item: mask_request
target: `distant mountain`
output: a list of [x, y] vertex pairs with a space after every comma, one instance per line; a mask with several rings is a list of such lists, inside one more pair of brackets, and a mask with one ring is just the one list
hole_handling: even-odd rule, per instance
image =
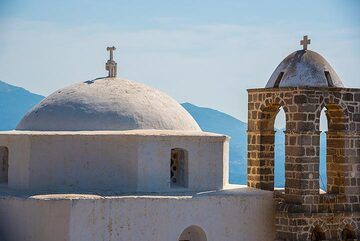
[[11, 85], [4, 82], [0, 80], [0, 130], [11, 130], [15, 128], [18, 123], [25, 114], [30, 109], [41, 100], [45, 97], [40, 95], [34, 94], [22, 88]]

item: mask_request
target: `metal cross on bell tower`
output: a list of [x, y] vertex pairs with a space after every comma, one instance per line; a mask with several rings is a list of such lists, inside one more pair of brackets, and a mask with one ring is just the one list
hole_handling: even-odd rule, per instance
[[108, 77], [116, 77], [117, 73], [117, 64], [113, 59], [113, 51], [117, 49], [113, 46], [111, 47], [107, 47], [107, 51], [111, 52], [110, 53], [110, 59], [107, 61], [106, 65], [106, 69], [108, 72]]
[[306, 36], [303, 36], [303, 40], [300, 41], [300, 45], [303, 45], [303, 50], [307, 50], [307, 45], [311, 43], [311, 41], [312, 40], [308, 39], [308, 35], [304, 35]]

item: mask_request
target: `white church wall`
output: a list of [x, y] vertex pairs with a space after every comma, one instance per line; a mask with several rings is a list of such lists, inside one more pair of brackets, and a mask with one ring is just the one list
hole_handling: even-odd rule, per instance
[[30, 141], [28, 137], [23, 135], [0, 135], [0, 146], [4, 146], [8, 148], [8, 181], [7, 185], [14, 188], [21, 189], [27, 189], [29, 184], [30, 155]]
[[56, 190], [69, 189], [96, 190], [113, 190], [130, 191], [136, 188], [136, 178], [137, 160], [136, 153], [137, 145], [133, 137], [114, 135], [50, 135], [48, 136], [31, 136], [31, 144], [30, 189], [52, 189]]
[[223, 172], [222, 176], [222, 180], [223, 186], [227, 186], [229, 183], [229, 148], [230, 148], [229, 143], [230, 140], [228, 138], [227, 141], [223, 143], [223, 154], [222, 152], [224, 163], [223, 161], [223, 165], [222, 172]]
[[164, 147], [164, 141], [157, 139], [149, 138], [145, 138], [141, 140], [141, 147], [139, 144], [138, 155], [138, 184], [137, 191], [144, 192], [157, 192], [164, 191], [169, 189], [169, 170], [170, 164], [165, 162], [171, 157], [168, 157], [169, 147]]
[[227, 183], [228, 174], [227, 137], [211, 133], [195, 132], [184, 134], [183, 132], [161, 131], [109, 132], [36, 132], [14, 131], [14, 132], [0, 132], [0, 144], [9, 147], [9, 187], [25, 190], [52, 190], [56, 191], [77, 190], [89, 191], [104, 190], [114, 190], [118, 192], [133, 192], [137, 191], [150, 192], [183, 191], [179, 189], [170, 188], [170, 162], [171, 148], [183, 148], [188, 153], [188, 161], [187, 165], [188, 175], [187, 190], [195, 190], [200, 191], [220, 189]]
[[132, 136], [84, 134], [54, 133], [24, 132], [4, 132], [0, 133], [0, 144], [9, 147], [9, 187], [25, 190], [71, 190], [75, 189], [88, 190], [100, 190], [115, 189], [125, 191], [131, 191], [136, 189], [137, 163], [137, 145]]
[[0, 198], [0, 241], [66, 241], [70, 240], [70, 229], [69, 224], [71, 216], [71, 202], [65, 199], [51, 200], [51, 201], [34, 198], [20, 197], [12, 197], [4, 195]]
[[224, 146], [223, 142], [217, 142], [210, 139], [206, 140], [201, 140], [197, 143], [193, 143], [195, 148], [189, 152], [189, 188], [193, 190], [200, 190], [204, 191], [206, 190], [223, 189], [223, 171], [224, 167], [228, 165], [228, 160], [224, 159], [223, 152], [224, 152], [223, 147]]
[[274, 240], [273, 201], [272, 192], [250, 189], [252, 188], [234, 186], [233, 189], [203, 194], [196, 194], [186, 193], [181, 196], [169, 194], [162, 196], [157, 195], [149, 196], [111, 196], [75, 195], [47, 195], [28, 198], [24, 197], [13, 198], [5, 197], [0, 197], [0, 232], [7, 241], [104, 241], [177, 241], [184, 229], [192, 225], [198, 226], [204, 231], [208, 241], [270, 241]]
[[[139, 146], [138, 155], [138, 191], [145, 191], [153, 192], [194, 190], [198, 191], [222, 189], [226, 181], [224, 179], [228, 180], [228, 161], [227, 148], [228, 142], [225, 137], [213, 136], [194, 136], [190, 137], [178, 136], [173, 136], [159, 139], [149, 138], [143, 138]], [[171, 150], [175, 148], [183, 149], [187, 154], [187, 161], [186, 169], [188, 179], [186, 186], [181, 186], [171, 187], [170, 182], [170, 168]]]

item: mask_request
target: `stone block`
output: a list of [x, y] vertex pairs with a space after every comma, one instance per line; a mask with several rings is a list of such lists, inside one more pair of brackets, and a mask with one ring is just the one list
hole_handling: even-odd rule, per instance
[[305, 113], [306, 114], [302, 113], [295, 113], [293, 116], [293, 120], [296, 121], [307, 121], [307, 114]]
[[295, 95], [294, 98], [294, 103], [297, 104], [302, 104], [307, 103], [307, 96], [305, 95]]
[[353, 101], [353, 94], [351, 93], [345, 93], [342, 95], [342, 99], [345, 101]]
[[360, 113], [358, 114], [354, 114], [353, 117], [353, 121], [356, 122], [360, 122]]
[[354, 101], [359, 102], [360, 102], [360, 93], [356, 93], [355, 95], [354, 93]]
[[315, 130], [315, 123], [313, 122], [298, 122], [297, 125], [297, 129], [301, 131], [306, 131]]
[[317, 109], [317, 105], [312, 104], [310, 105], [298, 105], [298, 112], [300, 112], [307, 113], [305, 112], [311, 113], [315, 113], [316, 109]]

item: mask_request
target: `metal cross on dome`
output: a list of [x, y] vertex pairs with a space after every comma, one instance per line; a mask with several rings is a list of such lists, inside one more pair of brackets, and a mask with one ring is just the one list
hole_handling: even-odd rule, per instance
[[303, 45], [303, 50], [307, 50], [307, 45], [311, 43], [311, 41], [312, 40], [308, 39], [308, 35], [304, 35], [306, 36], [303, 36], [303, 40], [300, 41], [300, 45]]
[[117, 49], [113, 46], [111, 47], [107, 47], [107, 51], [111, 52], [110, 53], [110, 58], [107, 62], [106, 65], [106, 69], [108, 72], [108, 77], [116, 77], [117, 71], [117, 64], [113, 59], [113, 51]]
[[110, 60], [113, 60], [113, 51], [117, 49], [113, 46], [111, 47], [107, 47], [107, 51], [110, 51]]

